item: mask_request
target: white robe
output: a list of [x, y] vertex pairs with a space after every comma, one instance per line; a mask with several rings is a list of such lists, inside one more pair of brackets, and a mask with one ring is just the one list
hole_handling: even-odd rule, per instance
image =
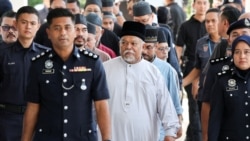
[[177, 131], [179, 127], [179, 121], [174, 107], [169, 93], [162, 75], [158, 69], [152, 64], [142, 59], [139, 63], [133, 64], [127, 64], [121, 57], [117, 57], [104, 63], [104, 67], [106, 74], [110, 96], [109, 104], [111, 117], [112, 131], [112, 140], [125, 141], [156, 141], [159, 137], [159, 126], [161, 122], [168, 136], [176, 136]]

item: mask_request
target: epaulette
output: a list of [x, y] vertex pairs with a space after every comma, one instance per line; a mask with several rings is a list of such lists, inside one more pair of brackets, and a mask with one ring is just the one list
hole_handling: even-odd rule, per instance
[[92, 52], [85, 49], [79, 49], [79, 53], [80, 52], [84, 55], [90, 58], [97, 60], [99, 57], [100, 56]]
[[226, 61], [230, 59], [231, 59], [231, 61], [233, 60], [229, 57], [222, 57], [220, 58], [210, 59], [210, 64], [215, 64], [221, 62]]
[[227, 74], [231, 74], [229, 73], [234, 74], [234, 69], [232, 68], [227, 70], [223, 70], [220, 72], [216, 74], [219, 76], [221, 76]]
[[38, 60], [40, 58], [51, 51], [50, 49], [49, 49], [45, 51], [40, 53], [40, 54], [37, 55], [31, 58], [32, 61]]

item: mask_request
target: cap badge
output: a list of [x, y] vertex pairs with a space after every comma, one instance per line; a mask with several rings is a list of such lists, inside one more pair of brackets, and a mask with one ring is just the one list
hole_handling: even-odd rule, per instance
[[232, 2], [231, 3], [235, 1], [233, 0], [228, 0], [228, 2]]
[[246, 20], [244, 22], [246, 26], [250, 26], [250, 23], [248, 19], [244, 19]]

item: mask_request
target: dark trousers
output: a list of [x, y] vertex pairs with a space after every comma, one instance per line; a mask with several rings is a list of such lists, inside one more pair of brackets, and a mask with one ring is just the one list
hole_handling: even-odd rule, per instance
[[193, 99], [192, 92], [192, 85], [189, 85], [185, 87], [185, 89], [187, 93], [188, 98], [189, 114], [189, 123], [186, 134], [186, 141], [202, 141], [201, 126], [200, 115], [198, 106], [197, 101]]
[[22, 128], [23, 122], [23, 114], [17, 114], [6, 111], [0, 110], [0, 141], [20, 141], [21, 139]]

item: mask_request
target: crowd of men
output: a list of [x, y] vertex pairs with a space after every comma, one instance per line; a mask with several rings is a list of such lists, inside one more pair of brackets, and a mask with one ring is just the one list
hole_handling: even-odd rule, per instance
[[[188, 20], [183, 8], [173, 0], [165, 0], [165, 6], [155, 8], [144, 0], [131, 0], [127, 1], [111, 0], [86, 0], [85, 6], [81, 6], [79, 0], [44, 0], [44, 6], [37, 9], [31, 6], [24, 6], [14, 12], [9, 1], [4, 2], [0, 7], [1, 11], [0, 28], [1, 39], [0, 48], [0, 141], [109, 141], [113, 140], [126, 141], [173, 141], [185, 135], [185, 141], [217, 141], [228, 140], [237, 141], [250, 140], [250, 91], [249, 87], [250, 79], [250, 13], [245, 13], [244, 1], [238, 0], [225, 0], [221, 3], [210, 7], [209, 0], [193, 0], [192, 8], [195, 12]], [[183, 118], [182, 97], [185, 90], [188, 98], [189, 114], [189, 123], [186, 134], [182, 131], [182, 122]]]

